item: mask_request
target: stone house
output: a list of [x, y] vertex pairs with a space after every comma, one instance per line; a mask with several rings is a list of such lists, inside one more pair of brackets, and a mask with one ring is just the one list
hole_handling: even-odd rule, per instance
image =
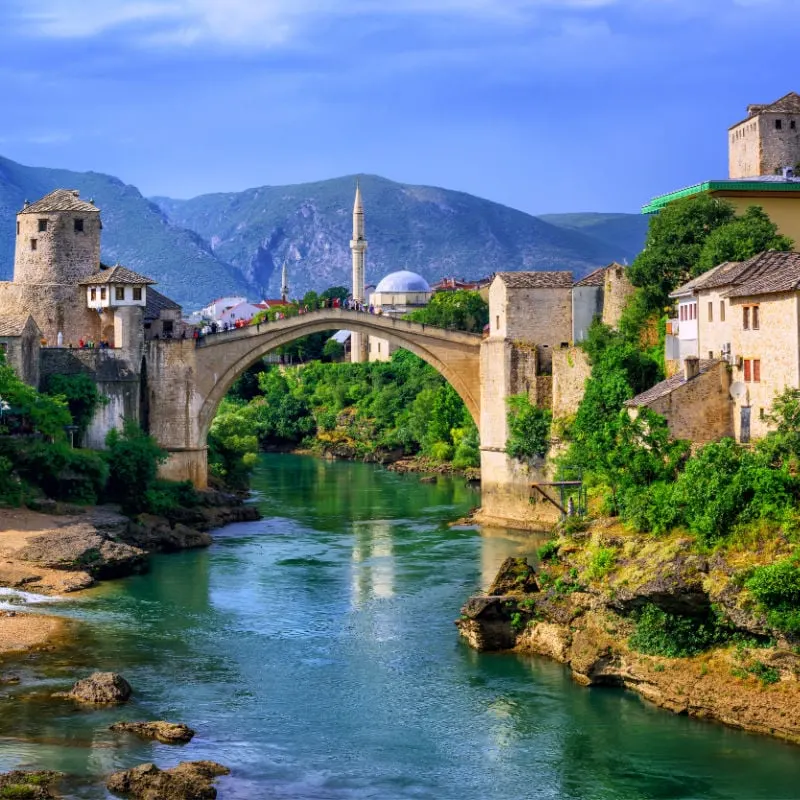
[[[702, 417], [708, 413], [703, 404], [710, 404], [720, 414], [724, 402], [730, 416], [730, 429], [738, 441], [745, 442], [765, 436], [769, 429], [767, 417], [774, 398], [786, 388], [800, 388], [800, 253], [768, 251], [743, 262], [724, 263], [678, 288], [672, 295], [678, 300], [679, 319], [671, 321], [672, 337], [668, 337], [666, 357], [676, 359], [675, 337], [679, 339], [677, 353], [684, 362], [702, 358], [704, 364], [723, 363], [730, 374], [730, 386], [726, 388], [721, 380], [718, 385], [718, 397], [683, 394], [686, 399], [670, 403], [667, 416], [671, 429], [684, 425], [674, 415]], [[669, 380], [654, 388], [659, 398], [680, 388], [682, 383], [669, 384]], [[651, 390], [631, 401], [633, 405], [647, 405], [653, 408]]]
[[40, 342], [42, 335], [39, 328], [31, 315], [24, 313], [5, 313], [0, 316], [0, 351], [4, 356], [7, 364], [11, 366], [22, 380], [30, 385], [37, 386], [39, 382], [39, 360]]

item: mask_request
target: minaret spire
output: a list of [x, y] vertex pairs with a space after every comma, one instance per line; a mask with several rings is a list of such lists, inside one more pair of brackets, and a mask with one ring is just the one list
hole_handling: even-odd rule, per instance
[[[366, 252], [368, 244], [365, 235], [364, 209], [359, 180], [357, 181], [353, 213], [353, 237], [350, 243], [350, 247], [352, 255], [352, 296], [355, 301], [364, 303], [365, 270]], [[357, 363], [367, 360], [365, 337], [361, 333], [351, 332], [351, 361]]]
[[282, 270], [281, 289], [281, 298], [284, 302], [288, 302], [289, 289], [288, 278], [287, 264], [284, 259]]

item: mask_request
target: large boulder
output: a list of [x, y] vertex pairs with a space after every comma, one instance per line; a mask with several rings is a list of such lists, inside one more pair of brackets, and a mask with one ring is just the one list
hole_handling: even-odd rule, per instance
[[0, 798], [24, 798], [28, 800], [49, 800], [60, 796], [54, 792], [54, 787], [63, 775], [57, 772], [47, 771], [30, 772], [20, 770], [0, 774]]
[[149, 514], [142, 514], [137, 517], [137, 522], [130, 523], [124, 535], [125, 542], [150, 552], [173, 552], [181, 550], [210, 546], [213, 542], [212, 538], [208, 533], [191, 528], [181, 523], [177, 523], [173, 526], [167, 518]]
[[107, 781], [107, 788], [113, 793], [142, 800], [214, 800], [217, 796], [217, 791], [213, 784], [214, 778], [231, 773], [229, 769], [217, 763], [209, 761], [197, 761], [195, 762], [184, 762], [171, 769], [163, 770], [151, 763], [143, 764], [131, 769], [112, 774]]
[[120, 675], [112, 672], [97, 672], [84, 679], [77, 681], [68, 693], [58, 693], [54, 696], [68, 698], [80, 702], [91, 704], [118, 704], [126, 702], [132, 694], [132, 689], [129, 683]]
[[510, 557], [505, 559], [487, 593], [491, 596], [500, 596], [512, 594], [524, 594], [537, 593], [539, 589], [534, 570], [528, 563], [526, 559], [521, 557]]
[[128, 732], [145, 739], [153, 739], [166, 744], [178, 744], [189, 743], [196, 732], [183, 723], [171, 723], [163, 721], [153, 722], [123, 722], [112, 725], [109, 730], [116, 732]]
[[147, 555], [143, 550], [108, 538], [97, 530], [93, 524], [80, 522], [46, 533], [29, 538], [24, 547], [10, 554], [10, 558], [35, 564], [45, 568], [88, 572], [93, 578], [114, 578], [146, 571], [148, 564]]

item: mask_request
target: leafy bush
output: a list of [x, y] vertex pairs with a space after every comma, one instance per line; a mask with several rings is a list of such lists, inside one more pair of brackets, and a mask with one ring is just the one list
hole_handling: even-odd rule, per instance
[[442, 462], [446, 462], [451, 460], [453, 456], [453, 446], [445, 442], [437, 442], [430, 447], [430, 457], [435, 461]]
[[190, 481], [177, 482], [165, 480], [157, 480], [144, 492], [144, 507], [140, 510], [159, 515], [166, 515], [179, 508], [190, 508], [198, 505], [200, 501], [199, 496]]
[[606, 576], [615, 566], [617, 553], [614, 548], [606, 548], [600, 547], [594, 551], [590, 559], [587, 574], [590, 579], [595, 580], [599, 580]]
[[0, 443], [3, 456], [13, 464], [13, 470], [22, 482], [39, 487], [47, 496], [57, 500], [87, 504], [96, 503], [103, 493], [110, 472], [102, 455], [96, 452], [76, 449], [61, 441], [52, 443], [29, 437], [21, 437]]
[[28, 492], [28, 487], [20, 478], [16, 473], [13, 462], [7, 456], [0, 456], [0, 506], [6, 506], [17, 507], [23, 504], [25, 498]]
[[629, 639], [629, 647], [644, 654], [674, 658], [685, 657], [695, 655], [724, 640], [724, 633], [711, 618], [704, 619], [670, 614], [652, 604], [648, 604], [639, 611], [635, 618], [636, 627], [634, 632]]
[[91, 422], [96, 410], [100, 406], [108, 403], [108, 399], [99, 393], [96, 383], [89, 375], [81, 373], [72, 375], [60, 374], [49, 375], [47, 382], [47, 393], [65, 400], [67, 404], [74, 423], [78, 428], [78, 442], [83, 435]]
[[551, 540], [539, 547], [537, 551], [537, 556], [540, 562], [544, 563], [550, 561], [554, 561], [558, 560], [559, 545], [555, 540]]
[[104, 454], [110, 468], [108, 491], [110, 497], [120, 503], [125, 511], [138, 512], [147, 507], [147, 492], [155, 486], [158, 466], [166, 460], [167, 454], [159, 446], [155, 439], [142, 431], [138, 424], [132, 420], [124, 420], [122, 432], [113, 428], [106, 437], [107, 450]]
[[533, 405], [526, 394], [520, 394], [507, 397], [508, 410], [507, 417], [509, 434], [506, 444], [506, 452], [510, 457], [522, 460], [537, 458], [543, 458], [548, 452], [550, 445], [550, 428], [552, 420], [552, 413], [548, 410]]
[[757, 568], [745, 583], [745, 587], [756, 600], [767, 615], [768, 622], [774, 627], [787, 633], [800, 634], [800, 570], [797, 556]]

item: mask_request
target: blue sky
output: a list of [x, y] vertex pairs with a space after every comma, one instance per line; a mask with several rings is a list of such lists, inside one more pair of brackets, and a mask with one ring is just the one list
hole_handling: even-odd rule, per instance
[[800, 0], [350, 0], [1, 0], [0, 17], [0, 154], [26, 164], [108, 172], [138, 186], [145, 193], [187, 197], [202, 193], [315, 180], [360, 172], [463, 190], [534, 213], [593, 210], [634, 212], [653, 195], [726, 173], [726, 128], [743, 117], [747, 103], [771, 101], [800, 86], [796, 60]]

